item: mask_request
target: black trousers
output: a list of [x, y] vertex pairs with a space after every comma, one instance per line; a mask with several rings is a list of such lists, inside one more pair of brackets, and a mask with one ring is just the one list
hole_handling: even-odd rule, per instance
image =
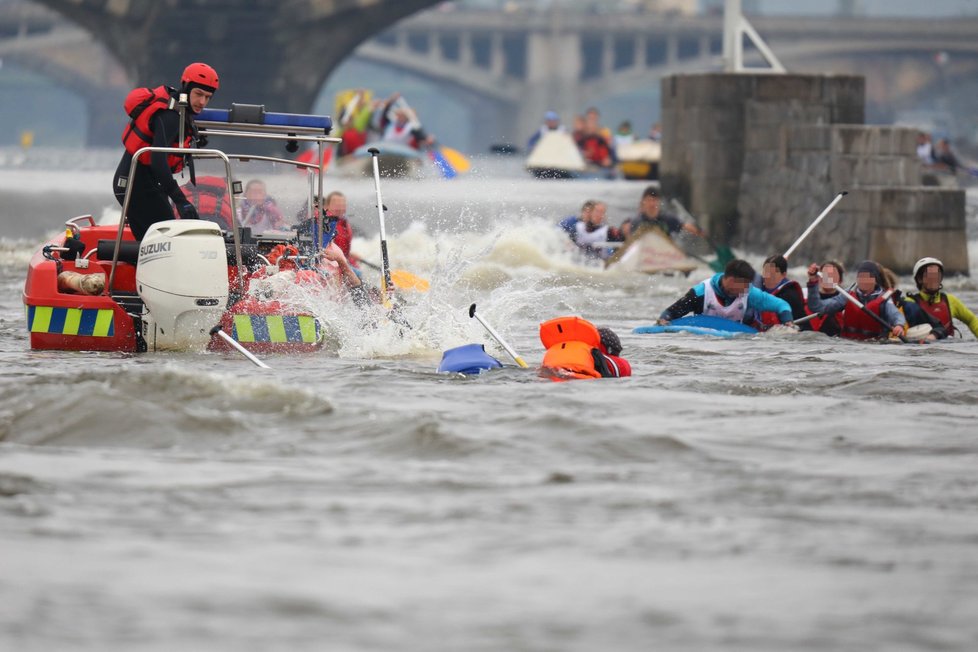
[[169, 198], [156, 181], [149, 166], [137, 164], [133, 179], [126, 179], [129, 173], [129, 158], [124, 157], [116, 171], [113, 181], [113, 191], [121, 207], [128, 185], [132, 186], [131, 198], [127, 214], [128, 223], [136, 240], [142, 240], [151, 225], [158, 222], [175, 219], [175, 213]]

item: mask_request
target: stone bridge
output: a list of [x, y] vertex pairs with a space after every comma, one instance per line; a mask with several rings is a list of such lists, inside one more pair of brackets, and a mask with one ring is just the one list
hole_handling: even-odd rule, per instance
[[[0, 4], [0, 55], [46, 75], [85, 98], [91, 108], [90, 143], [108, 143], [117, 139], [120, 94], [133, 84], [175, 81], [186, 62], [203, 59], [216, 67], [222, 76], [222, 96], [239, 101], [265, 103], [293, 112], [309, 111], [329, 74], [349, 56], [393, 67], [438, 82], [464, 96], [485, 116], [497, 115], [490, 138], [518, 142], [536, 127], [543, 111], [552, 107], [568, 117], [596, 100], [655, 85], [666, 74], [720, 70], [722, 17], [630, 13], [590, 14], [558, 10], [518, 13], [483, 12], [471, 10], [417, 12], [437, 2], [427, 0], [209, 0], [206, 4], [197, 0], [10, 0]], [[792, 72], [865, 73], [870, 104], [888, 105], [901, 96], [925, 95], [975, 80], [978, 69], [978, 18], [960, 18], [936, 21], [851, 17], [756, 17], [751, 22]]]

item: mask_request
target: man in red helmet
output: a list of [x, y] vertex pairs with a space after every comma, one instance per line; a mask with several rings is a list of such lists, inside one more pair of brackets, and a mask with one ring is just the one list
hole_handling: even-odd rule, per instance
[[[132, 158], [141, 147], [191, 147], [194, 143], [193, 117], [204, 109], [219, 86], [219, 78], [213, 68], [203, 63], [192, 63], [183, 71], [180, 91], [163, 85], [156, 88], [138, 88], [131, 91], [124, 105], [130, 120], [122, 135], [125, 152], [117, 168], [113, 181], [113, 190], [121, 206], [128, 186], [132, 186], [130, 202], [126, 217], [135, 238], [140, 241], [152, 224], [173, 218], [172, 201], [182, 219], [197, 219], [198, 215], [194, 205], [190, 203], [172, 175], [183, 168], [184, 157], [159, 152], [145, 153], [140, 156], [133, 177], [129, 178]], [[187, 94], [187, 108], [183, 127], [184, 141], [180, 144], [180, 114], [177, 103], [181, 94]]]

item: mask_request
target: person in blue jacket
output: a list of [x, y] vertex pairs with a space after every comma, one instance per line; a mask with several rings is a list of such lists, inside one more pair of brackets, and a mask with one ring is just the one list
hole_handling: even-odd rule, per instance
[[723, 272], [719, 273], [693, 287], [682, 297], [663, 311], [656, 322], [660, 325], [666, 325], [671, 321], [690, 313], [721, 317], [753, 326], [757, 326], [759, 313], [768, 312], [776, 314], [779, 322], [790, 327], [794, 327], [791, 307], [787, 302], [754, 286], [755, 270], [748, 262], [740, 259], [734, 259], [727, 264]]

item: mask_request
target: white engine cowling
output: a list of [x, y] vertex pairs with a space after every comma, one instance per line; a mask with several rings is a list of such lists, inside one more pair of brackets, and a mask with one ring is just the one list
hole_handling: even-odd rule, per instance
[[141, 242], [136, 271], [136, 287], [148, 313], [144, 321], [144, 337], [150, 350], [201, 348], [210, 341], [210, 329], [219, 322], [227, 304], [229, 292], [228, 273], [225, 243], [217, 224], [204, 220], [169, 220], [152, 225]]

